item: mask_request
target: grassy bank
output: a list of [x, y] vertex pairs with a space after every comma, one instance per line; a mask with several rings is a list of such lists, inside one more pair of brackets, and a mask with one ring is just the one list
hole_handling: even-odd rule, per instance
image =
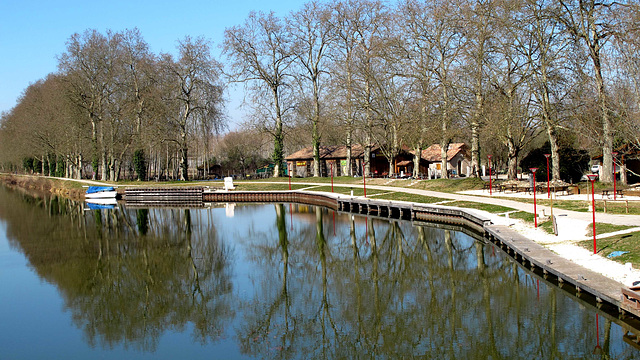
[[73, 199], [75, 200], [83, 198], [85, 190], [79, 182], [33, 176], [5, 175], [0, 173], [0, 182], [5, 185], [12, 188], [42, 193], [48, 193]]

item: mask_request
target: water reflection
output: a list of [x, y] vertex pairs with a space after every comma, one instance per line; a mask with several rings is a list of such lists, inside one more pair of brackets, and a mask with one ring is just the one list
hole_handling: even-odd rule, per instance
[[7, 221], [9, 241], [23, 252], [37, 273], [49, 282], [56, 284], [75, 325], [83, 330], [90, 345], [109, 348], [119, 344], [139, 350], [152, 351], [157, 347], [159, 336], [168, 330], [182, 330], [188, 322], [194, 324], [193, 338], [200, 343], [218, 339], [234, 315], [232, 296], [230, 250], [219, 239], [213, 223], [192, 224], [191, 210], [174, 210], [150, 213], [148, 209], [89, 210], [83, 211], [82, 204], [56, 199], [34, 199], [24, 196], [21, 201], [16, 201], [5, 191], [0, 191], [0, 203], [12, 204], [10, 208], [0, 207], [0, 217]]
[[56, 286], [76, 327], [82, 329], [88, 344], [99, 351], [121, 346], [135, 350], [154, 352], [170, 334], [190, 333], [192, 347], [218, 344], [237, 349], [227, 357], [284, 358], [506, 358], [634, 358], [640, 354], [622, 338], [633, 339], [633, 334], [560, 290], [536, 278], [494, 248], [458, 232], [338, 213], [317, 207], [278, 204], [235, 207], [231, 219], [224, 209], [137, 209], [120, 206], [113, 210], [84, 210], [83, 204], [54, 198], [33, 198], [0, 189], [0, 218], [6, 222], [8, 242], [25, 255], [33, 269], [43, 279]]

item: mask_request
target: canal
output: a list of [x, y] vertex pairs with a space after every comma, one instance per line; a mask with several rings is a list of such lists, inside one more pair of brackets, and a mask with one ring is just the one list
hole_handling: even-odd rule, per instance
[[629, 325], [536, 276], [494, 246], [463, 233], [404, 221], [391, 221], [337, 212], [319, 207], [297, 204], [209, 204], [203, 208], [135, 208], [120, 204], [112, 209], [89, 209], [85, 204], [54, 197], [29, 195], [0, 186], [0, 359], [173, 358], [277, 359], [400, 358], [475, 359], [550, 359], [581, 358], [633, 359], [640, 357]]

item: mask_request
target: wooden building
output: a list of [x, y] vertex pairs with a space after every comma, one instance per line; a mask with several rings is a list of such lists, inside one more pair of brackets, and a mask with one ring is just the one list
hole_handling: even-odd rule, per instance
[[[361, 145], [353, 145], [352, 150], [352, 159], [351, 164], [347, 164], [347, 146], [320, 146], [320, 176], [330, 176], [333, 168], [333, 176], [345, 176], [348, 172], [348, 165], [352, 168], [353, 174], [361, 176], [363, 171], [362, 167], [364, 151]], [[313, 149], [308, 147], [291, 154], [285, 158], [288, 168], [292, 170], [292, 176], [305, 177], [313, 176]], [[450, 144], [447, 154], [448, 169], [452, 176], [458, 176], [467, 172], [470, 162], [468, 147], [463, 143]], [[421, 152], [420, 171], [424, 176], [441, 177], [440, 145], [433, 145]], [[393, 171], [391, 175], [402, 176], [411, 176], [413, 172], [415, 152], [404, 146], [392, 162]], [[389, 177], [390, 165], [379, 146], [373, 146], [371, 152], [370, 167], [371, 177]]]
[[[465, 143], [451, 143], [447, 150], [447, 170], [450, 176], [457, 177], [470, 175], [470, 151], [468, 147]], [[441, 146], [437, 143], [422, 151], [421, 156], [421, 167], [420, 172], [429, 178], [434, 177], [442, 177], [442, 161]], [[425, 167], [422, 166], [424, 160]]]

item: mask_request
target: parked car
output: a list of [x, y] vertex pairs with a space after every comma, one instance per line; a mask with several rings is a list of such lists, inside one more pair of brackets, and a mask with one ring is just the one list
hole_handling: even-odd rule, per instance
[[591, 168], [591, 172], [594, 173], [599, 173], [600, 169], [601, 169], [601, 165], [592, 165]]

